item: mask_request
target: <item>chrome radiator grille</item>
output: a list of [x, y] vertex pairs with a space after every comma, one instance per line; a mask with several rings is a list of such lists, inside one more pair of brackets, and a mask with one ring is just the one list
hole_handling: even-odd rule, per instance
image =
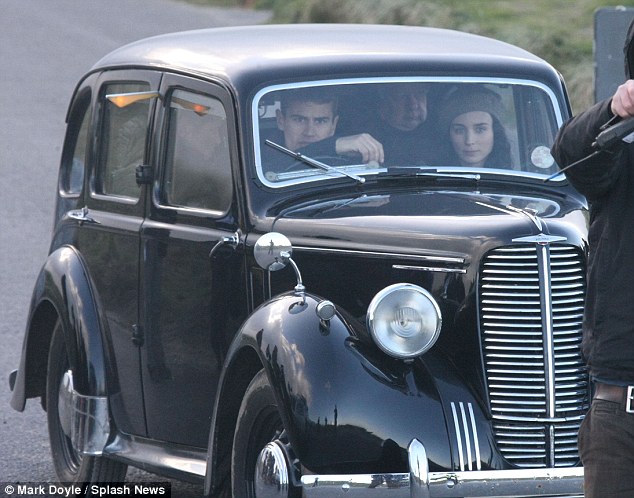
[[577, 461], [576, 434], [582, 418], [588, 407], [588, 389], [587, 374], [580, 352], [582, 315], [585, 291], [585, 271], [581, 255], [576, 248], [564, 245], [535, 244], [503, 247], [489, 253], [483, 264], [479, 293], [483, 357], [497, 446], [508, 461], [520, 467], [553, 467], [574, 465]]

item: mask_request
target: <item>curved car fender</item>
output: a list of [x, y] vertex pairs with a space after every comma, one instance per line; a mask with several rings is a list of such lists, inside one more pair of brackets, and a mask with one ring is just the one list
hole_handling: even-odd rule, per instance
[[75, 374], [75, 389], [82, 394], [93, 396], [106, 396], [106, 383], [104, 353], [100, 320], [91, 283], [80, 255], [72, 246], [63, 246], [51, 253], [42, 268], [36, 282], [32, 296], [27, 327], [23, 345], [20, 364], [15, 382], [11, 403], [14, 409], [22, 411], [27, 398], [43, 394], [32, 387], [46, 377], [46, 357], [42, 353], [42, 347], [48, 352], [48, 345], [54, 324], [49, 323], [44, 327], [38, 325], [38, 311], [48, 303], [53, 307], [63, 326], [67, 341], [71, 366]]
[[[256, 352], [270, 379], [293, 450], [303, 465], [313, 470], [368, 472], [407, 468], [407, 447], [414, 436], [426, 444], [431, 467], [452, 467], [445, 414], [432, 377], [421, 362], [407, 363], [389, 357], [356, 338], [352, 326], [338, 313], [330, 320], [321, 320], [316, 313], [316, 307], [320, 300], [310, 295], [303, 296], [290, 293], [279, 296], [256, 310], [241, 328], [229, 351], [215, 412], [215, 421], [219, 417], [218, 406], [225, 394], [231, 391], [240, 377], [232, 365], [244, 364], [242, 351], [251, 349]], [[211, 433], [220, 431], [215, 422]]]

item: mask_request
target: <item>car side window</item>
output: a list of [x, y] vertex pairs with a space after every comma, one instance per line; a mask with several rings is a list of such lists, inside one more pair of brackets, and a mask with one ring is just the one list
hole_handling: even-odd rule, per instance
[[68, 196], [75, 196], [80, 195], [83, 185], [88, 138], [88, 132], [90, 124], [90, 92], [81, 97], [71, 115], [69, 122], [69, 131], [62, 161], [62, 168], [60, 174], [60, 189], [63, 195]]
[[178, 89], [170, 94], [168, 102], [167, 131], [167, 141], [164, 151], [164, 172], [162, 182], [162, 203], [170, 206], [209, 210], [220, 214], [228, 211], [232, 197], [231, 167], [226, 113], [221, 102], [214, 97]]
[[103, 96], [103, 112], [101, 136], [101, 143], [100, 168], [98, 172], [96, 189], [97, 193], [132, 198], [139, 198], [140, 189], [136, 182], [136, 167], [144, 163], [151, 100], [146, 99], [123, 104], [119, 104], [105, 97], [120, 94], [128, 94], [136, 92], [147, 92], [150, 88], [149, 83], [117, 83], [106, 86]]

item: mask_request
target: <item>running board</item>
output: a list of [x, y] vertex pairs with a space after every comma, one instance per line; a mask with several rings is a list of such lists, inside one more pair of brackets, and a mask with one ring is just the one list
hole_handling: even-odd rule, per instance
[[167, 443], [160, 444], [155, 441], [132, 436], [117, 434], [114, 440], [104, 448], [103, 455], [113, 459], [147, 471], [180, 480], [184, 480], [195, 483], [202, 483], [206, 474], [207, 454], [206, 449], [198, 449]]

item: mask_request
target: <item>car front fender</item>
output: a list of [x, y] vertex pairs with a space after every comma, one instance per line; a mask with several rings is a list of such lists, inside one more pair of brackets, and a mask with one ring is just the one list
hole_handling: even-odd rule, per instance
[[[314, 471], [349, 472], [397, 471], [407, 466], [407, 447], [414, 436], [426, 442], [431, 468], [451, 468], [451, 453], [445, 413], [434, 380], [422, 362], [405, 362], [388, 357], [356, 336], [353, 324], [338, 313], [330, 320], [322, 320], [315, 313], [319, 298], [289, 293], [278, 297], [258, 308], [243, 325], [229, 352], [214, 415], [216, 422], [212, 427], [212, 444], [218, 443], [215, 437], [231, 428], [216, 426], [221, 419], [235, 421], [237, 400], [229, 401], [232, 393], [243, 392], [248, 374], [238, 372], [257, 357], [258, 369], [264, 367], [275, 392], [279, 409], [294, 452], [303, 465]], [[226, 411], [229, 405], [234, 406], [234, 413]]]

